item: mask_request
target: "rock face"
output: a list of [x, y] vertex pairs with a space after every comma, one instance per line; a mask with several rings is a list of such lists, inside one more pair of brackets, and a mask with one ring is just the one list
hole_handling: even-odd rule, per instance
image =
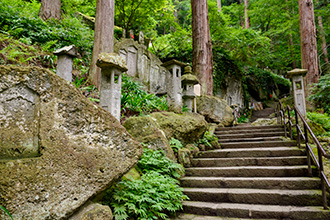
[[155, 120], [162, 130], [164, 131], [167, 138], [169, 140], [173, 138], [180, 140], [183, 144], [187, 144], [196, 142], [202, 137], [204, 133], [207, 129], [207, 123], [204, 118], [204, 117], [198, 114], [194, 113], [177, 114], [170, 112], [159, 112], [155, 113], [152, 113], [150, 116], [155, 119]]
[[97, 203], [87, 202], [81, 209], [81, 210], [71, 217], [70, 218], [69, 220], [101, 220], [99, 219], [106, 220], [112, 220], [113, 218], [112, 212], [109, 206], [102, 205]]
[[137, 140], [142, 143], [147, 144], [149, 149], [160, 150], [158, 149], [164, 150], [165, 154], [168, 158], [172, 160], [176, 160], [174, 153], [171, 147], [170, 148], [169, 142], [166, 137], [164, 133], [160, 128], [160, 127], [152, 117], [148, 116], [141, 116], [137, 117], [131, 117], [126, 120], [123, 125], [132, 136]]
[[[35, 67], [21, 68], [9, 66], [0, 66], [0, 140], [0, 203], [10, 211], [15, 219], [67, 219], [90, 198], [100, 193], [110, 186], [112, 181], [126, 172], [137, 163], [138, 159], [142, 154], [142, 146], [134, 140], [111, 114], [99, 107], [94, 105], [87, 99], [71, 84], [47, 70]], [[0, 211], [0, 220], [4, 214]]]
[[213, 96], [201, 96], [197, 97], [197, 110], [200, 114], [204, 115], [207, 121], [213, 123], [220, 123], [224, 125], [224, 126], [228, 126], [232, 124], [234, 119], [232, 112], [232, 110], [227, 103], [226, 100]]

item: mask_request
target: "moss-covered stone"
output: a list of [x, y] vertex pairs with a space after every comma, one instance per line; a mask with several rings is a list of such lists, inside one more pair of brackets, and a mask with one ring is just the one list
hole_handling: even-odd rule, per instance
[[137, 180], [141, 178], [141, 176], [137, 169], [134, 167], [125, 174], [122, 179], [127, 180]]
[[204, 118], [204, 117], [196, 113], [192, 113], [176, 114], [172, 112], [156, 112], [158, 113], [153, 113], [149, 116], [154, 119], [162, 130], [163, 130], [168, 140], [169, 139], [174, 138], [180, 140], [184, 144], [194, 143], [198, 141], [202, 137], [204, 133], [207, 129], [207, 123]]
[[[15, 219], [66, 219], [88, 200], [108, 188], [114, 180], [120, 177], [135, 165], [142, 154], [142, 146], [134, 140], [111, 114], [84, 97], [75, 86], [67, 82], [50, 71], [36, 67], [28, 67], [0, 66], [0, 96], [11, 89], [15, 89], [10, 93], [23, 98], [26, 91], [18, 88], [27, 88], [38, 97], [38, 101], [26, 98], [24, 99], [36, 106], [36, 114], [32, 116], [38, 121], [35, 133], [30, 134], [38, 139], [38, 154], [31, 158], [23, 156], [19, 159], [0, 159], [0, 203], [8, 209]], [[2, 128], [9, 119], [0, 111], [0, 123]], [[14, 110], [21, 111], [25, 106], [13, 106]], [[18, 119], [16, 123], [25, 123]], [[6, 108], [9, 113], [10, 108]], [[0, 213], [1, 218], [4, 213]]]
[[206, 120], [211, 123], [220, 123], [224, 125], [224, 126], [228, 126], [232, 125], [234, 118], [232, 112], [233, 112], [229, 105], [227, 104], [226, 100], [213, 96], [201, 96], [197, 97], [197, 112], [205, 116]]
[[184, 166], [185, 167], [191, 167], [192, 154], [190, 150], [191, 149], [183, 148], [178, 150], [178, 162]]
[[273, 125], [277, 125], [277, 118], [258, 118], [257, 120], [250, 124], [253, 126], [264, 126]]
[[198, 147], [193, 144], [189, 144], [184, 147], [188, 149], [191, 151], [191, 152], [193, 156], [197, 156], [199, 152], [200, 151]]
[[88, 202], [88, 203], [81, 208], [78, 213], [77, 213], [69, 218], [69, 220], [101, 220], [99, 219], [106, 220], [112, 220], [113, 218], [112, 212], [109, 206], [99, 204], [99, 203]]
[[126, 120], [123, 125], [127, 130], [134, 138], [140, 142], [148, 145], [148, 148], [158, 150], [160, 149], [164, 151], [167, 157], [173, 160], [177, 160], [172, 149], [169, 144], [168, 140], [158, 124], [157, 123], [152, 117], [148, 116], [140, 116], [138, 117], [131, 117]]

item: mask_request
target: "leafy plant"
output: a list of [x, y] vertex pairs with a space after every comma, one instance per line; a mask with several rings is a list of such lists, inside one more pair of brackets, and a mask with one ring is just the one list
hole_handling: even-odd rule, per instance
[[218, 138], [214, 135], [212, 134], [208, 131], [206, 131], [203, 136], [203, 138], [199, 140], [198, 144], [203, 144], [211, 148], [213, 148], [212, 142], [218, 142]]
[[307, 112], [307, 118], [321, 125], [325, 130], [329, 132], [330, 130], [330, 115], [329, 115], [326, 113], [323, 114], [315, 112]]
[[9, 212], [6, 208], [0, 205], [0, 209], [2, 210], [13, 220], [13, 218]]
[[178, 140], [174, 138], [170, 138], [172, 139], [169, 141], [169, 143], [171, 147], [175, 153], [178, 153], [178, 150], [182, 148], [183, 148], [183, 147], [182, 143]]
[[113, 194], [113, 199], [110, 204], [114, 212], [115, 218], [117, 220], [125, 220], [129, 218], [140, 219], [167, 219], [168, 215], [178, 210], [182, 209], [182, 201], [189, 198], [182, 193], [182, 189], [178, 186], [178, 181], [166, 175], [163, 175], [154, 171], [150, 171], [142, 176], [140, 180], [122, 181], [116, 185], [116, 189]]
[[317, 105], [317, 107], [323, 108], [329, 115], [330, 113], [330, 74], [326, 74], [328, 75], [321, 76], [318, 83], [316, 83], [312, 90], [312, 94], [313, 93], [309, 98], [311, 100]]

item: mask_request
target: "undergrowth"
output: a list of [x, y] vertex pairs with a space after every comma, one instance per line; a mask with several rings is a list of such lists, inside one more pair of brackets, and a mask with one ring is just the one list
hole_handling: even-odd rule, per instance
[[182, 208], [182, 201], [188, 199], [183, 193], [176, 178], [179, 178], [182, 173], [183, 175], [184, 168], [180, 165], [165, 157], [164, 152], [159, 150], [152, 150], [145, 148], [143, 155], [138, 163], [137, 168], [142, 174], [141, 178], [137, 180], [131, 180], [125, 179], [116, 184], [109, 193], [106, 203], [110, 205], [113, 211], [116, 220], [137, 219], [167, 219], [169, 215], [173, 214]]

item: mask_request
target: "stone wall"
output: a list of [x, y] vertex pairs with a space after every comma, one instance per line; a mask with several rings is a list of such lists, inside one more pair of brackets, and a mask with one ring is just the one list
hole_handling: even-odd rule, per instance
[[127, 64], [128, 70], [128, 75], [136, 79], [141, 82], [145, 85], [149, 92], [156, 94], [165, 94], [167, 90], [166, 89], [166, 75], [169, 71], [165, 68], [161, 66], [162, 63], [157, 56], [151, 53], [144, 44], [140, 44], [132, 39], [123, 39], [115, 43], [114, 47], [114, 51], [124, 58]]
[[[142, 148], [110, 113], [86, 99], [76, 87], [48, 70], [35, 67], [0, 66], [0, 174], [0, 204], [10, 211], [15, 219], [67, 219], [89, 200], [109, 187], [113, 181], [121, 176], [136, 164], [142, 153]], [[0, 219], [5, 219], [5, 213], [0, 211]]]

